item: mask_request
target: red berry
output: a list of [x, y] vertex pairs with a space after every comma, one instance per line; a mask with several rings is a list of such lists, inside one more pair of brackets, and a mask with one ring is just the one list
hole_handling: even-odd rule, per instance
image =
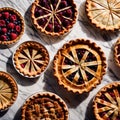
[[18, 24], [15, 28], [17, 32], [20, 32], [21, 30], [21, 28]]
[[0, 38], [0, 40], [7, 40], [7, 37], [5, 35], [1, 35]]
[[9, 18], [10, 15], [9, 12], [4, 12], [3, 15], [5, 18]]
[[16, 15], [12, 15], [10, 18], [10, 21], [13, 22], [17, 19]]
[[7, 27], [11, 29], [14, 29], [15, 26], [14, 23], [9, 23]]
[[13, 33], [11, 33], [10, 36], [11, 39], [13, 40], [17, 38], [17, 34]]
[[4, 35], [7, 31], [7, 28], [2, 28], [1, 31]]
[[2, 16], [2, 14], [0, 14], [0, 19]]
[[0, 26], [4, 26], [5, 25], [5, 21], [4, 20], [0, 20]]

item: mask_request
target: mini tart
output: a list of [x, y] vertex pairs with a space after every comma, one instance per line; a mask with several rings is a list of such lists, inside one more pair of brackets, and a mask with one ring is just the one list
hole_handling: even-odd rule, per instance
[[120, 40], [119, 38], [115, 44], [114, 49], [114, 58], [116, 63], [120, 68]]
[[95, 43], [88, 41], [90, 40], [79, 39], [75, 39], [77, 40], [73, 40], [68, 43], [67, 43], [60, 49], [58, 51], [54, 58], [54, 74], [57, 79], [59, 84], [63, 86], [69, 91], [76, 93], [76, 92], [80, 94], [84, 92], [89, 92], [92, 88], [96, 87], [96, 85], [100, 83], [102, 78], [105, 73], [106, 63], [106, 59], [100, 47], [98, 47]]
[[4, 8], [0, 8], [0, 44], [7, 45], [12, 44], [19, 40], [21, 37], [24, 31], [24, 22], [23, 18], [20, 13], [16, 10], [12, 8], [6, 7]]
[[96, 119], [97, 120], [120, 120], [120, 82], [115, 82], [111, 83], [103, 87], [96, 95], [94, 100], [93, 101], [93, 106], [94, 112]]
[[44, 120], [42, 119], [47, 120], [68, 120], [68, 109], [65, 103], [60, 97], [53, 93], [49, 92], [41, 92], [43, 93], [38, 93], [32, 96], [28, 99], [26, 101], [22, 108], [22, 120]]
[[7, 73], [2, 71], [0, 71], [0, 111], [2, 111], [8, 109], [16, 100], [18, 93], [18, 88], [16, 83], [13, 77]]
[[73, 26], [74, 23], [75, 25], [77, 14], [77, 12], [75, 2], [74, 4], [73, 0], [34, 0], [36, 1], [32, 4], [31, 15], [33, 24], [38, 31], [47, 34], [45, 35], [58, 36], [62, 35], [70, 30]]
[[13, 57], [13, 62], [15, 67], [19, 73], [26, 77], [34, 77], [38, 76], [45, 70], [48, 65], [49, 61], [49, 55], [47, 49], [41, 44], [37, 42], [33, 41], [28, 41], [23, 43], [22, 43], [17, 49], [14, 54]]
[[120, 28], [120, 14], [119, 9], [120, 11], [120, 0], [86, 0], [86, 9], [87, 15], [91, 22], [93, 24], [97, 27], [98, 27], [103, 30], [103, 29], [108, 31], [112, 31], [117, 30]]

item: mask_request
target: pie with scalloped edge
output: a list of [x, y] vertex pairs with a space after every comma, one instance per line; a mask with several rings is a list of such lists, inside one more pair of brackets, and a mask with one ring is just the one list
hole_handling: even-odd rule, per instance
[[24, 31], [24, 21], [22, 15], [16, 10], [12, 8], [6, 7], [2, 8], [0, 8], [0, 44], [7, 45], [12, 44], [18, 41], [21, 37]]
[[40, 93], [37, 93], [32, 96], [28, 99], [27, 99], [22, 108], [22, 120], [68, 120], [68, 110], [67, 106], [63, 100], [57, 95], [53, 93], [49, 92], [44, 92]]
[[16, 83], [13, 77], [9, 74], [5, 72], [1, 71], [0, 72], [0, 111], [2, 111], [8, 109], [13, 103], [14, 105], [14, 103], [16, 100], [18, 93], [18, 88]]
[[15, 67], [19, 73], [26, 77], [34, 77], [38, 76], [47, 68], [49, 61], [49, 54], [46, 48], [41, 44], [37, 42], [33, 41], [27, 41], [23, 43], [18, 47], [13, 56], [13, 62]]
[[76, 6], [73, 0], [35, 0], [35, 2], [33, 2], [31, 10], [31, 14], [32, 22], [36, 29], [42, 33], [45, 33], [46, 35], [57, 36], [64, 35], [62, 34], [66, 33], [72, 28], [76, 21], [77, 15], [77, 11]]
[[58, 51], [54, 58], [54, 75], [57, 79], [59, 84], [61, 85], [69, 91], [73, 91], [72, 92], [81, 94], [84, 92], [88, 92], [98, 84], [101, 82], [102, 78], [106, 71], [105, 72], [106, 66], [106, 59], [103, 52], [100, 47], [97, 46], [96, 43], [92, 42], [89, 41], [91, 40], [77, 39], [75, 40], [73, 40], [68, 43], [64, 44], [62, 48], [58, 50]]
[[94, 24], [97, 28], [98, 26], [101, 30], [102, 29], [109, 31], [112, 31], [119, 30], [120, 26], [120, 0], [86, 0], [86, 9], [87, 15], [93, 25]]
[[120, 120], [120, 82], [114, 82], [110, 83], [102, 88], [96, 95], [94, 100], [93, 101], [93, 106], [94, 112], [96, 119], [97, 120]]

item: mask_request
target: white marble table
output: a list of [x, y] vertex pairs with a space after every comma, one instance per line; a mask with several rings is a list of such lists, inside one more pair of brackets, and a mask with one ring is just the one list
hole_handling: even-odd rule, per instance
[[[115, 81], [119, 81], [120, 79], [120, 72], [119, 74], [120, 69], [115, 65], [113, 57], [113, 46], [116, 41], [119, 37], [119, 32], [115, 33], [100, 32], [99, 30], [95, 28], [89, 23], [84, 10], [85, 6], [85, 0], [75, 0], [76, 5], [77, 3], [77, 8], [79, 12], [78, 15], [77, 23], [76, 23], [71, 31], [67, 36], [58, 38], [59, 39], [52, 39], [49, 37], [44, 36], [40, 36], [31, 24], [30, 19], [30, 9], [31, 3], [35, 0], [0, 0], [0, 7], [11, 7], [16, 9], [21, 13], [25, 20], [25, 31], [22, 37], [18, 43], [13, 46], [6, 48], [0, 47], [0, 70], [6, 71], [10, 73], [16, 80], [18, 84], [19, 92], [17, 100], [13, 106], [7, 111], [2, 113], [0, 113], [0, 120], [19, 120], [21, 119], [20, 114], [21, 116], [21, 108], [27, 97], [36, 92], [41, 91], [50, 91], [55, 93], [62, 97], [65, 102], [67, 103], [69, 110], [69, 119], [72, 120], [95, 120], [92, 110], [92, 100], [94, 96], [100, 88], [109, 83]], [[99, 85], [89, 93], [85, 93], [81, 95], [69, 93], [58, 85], [53, 75], [52, 66], [53, 68], [52, 64], [53, 58], [57, 51], [62, 45], [70, 40], [75, 39], [77, 38], [83, 38], [88, 39], [97, 43], [102, 49], [105, 53], [107, 60], [107, 72], [102, 81], [100, 85]], [[50, 56], [50, 64], [48, 68], [44, 74], [40, 77], [35, 79], [28, 79], [18, 74], [14, 68], [12, 62], [12, 55], [17, 46], [23, 42], [30, 40], [35, 40], [41, 42], [48, 49]]]

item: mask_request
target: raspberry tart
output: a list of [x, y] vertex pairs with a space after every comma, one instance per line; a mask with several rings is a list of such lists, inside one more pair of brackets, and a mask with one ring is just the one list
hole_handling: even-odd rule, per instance
[[20, 13], [16, 10], [12, 8], [6, 7], [4, 8], [0, 8], [0, 44], [7, 45], [14, 43], [19, 40], [22, 35], [24, 31], [24, 22], [23, 18]]
[[58, 36], [62, 35], [70, 30], [70, 28], [72, 28], [76, 21], [77, 13], [76, 6], [73, 0], [34, 0], [36, 1], [32, 4], [31, 15], [33, 24], [37, 30], [48, 35], [54, 36]]
[[119, 13], [120, 0], [86, 0], [86, 7], [87, 15], [91, 22], [92, 23], [97, 27], [98, 27], [103, 30], [103, 29], [108, 31], [112, 31], [119, 30], [120, 26], [120, 11]]
[[120, 120], [120, 82], [115, 82], [111, 83], [103, 87], [96, 95], [94, 100], [93, 101], [93, 106], [94, 112], [96, 119], [97, 120]]
[[0, 71], [0, 111], [2, 111], [8, 109], [16, 100], [18, 93], [18, 88], [16, 83], [13, 77], [7, 73], [2, 71]]
[[67, 43], [60, 49], [58, 51], [54, 58], [54, 74], [57, 79], [59, 84], [63, 86], [69, 91], [73, 91], [72, 92], [81, 94], [84, 92], [88, 92], [98, 84], [101, 82], [102, 78], [105, 73], [106, 63], [106, 59], [100, 47], [98, 47], [95, 43], [88, 41], [90, 40], [79, 39], [75, 39], [77, 40], [73, 40], [68, 43]]
[[47, 49], [41, 44], [37, 42], [33, 41], [27, 41], [23, 43], [18, 47], [13, 56], [13, 62], [16, 69], [19, 73], [26, 77], [36, 77], [40, 75], [46, 68], [48, 66], [49, 60], [49, 55]]
[[37, 93], [29, 98], [29, 100], [28, 98], [22, 108], [22, 120], [39, 120], [37, 119], [42, 120], [68, 120], [68, 109], [65, 103], [60, 97], [53, 93], [49, 92], [44, 92], [40, 93]]

